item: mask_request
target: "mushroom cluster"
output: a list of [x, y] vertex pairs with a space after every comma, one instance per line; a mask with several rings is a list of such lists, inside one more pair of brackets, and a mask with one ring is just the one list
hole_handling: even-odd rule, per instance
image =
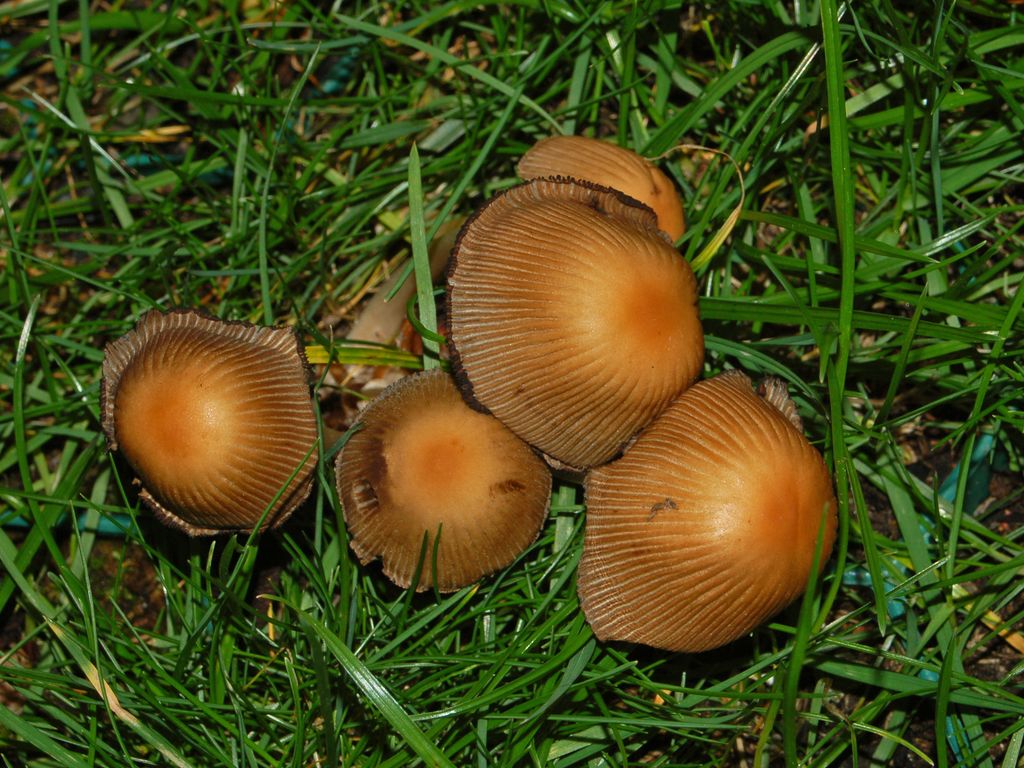
[[[384, 573], [399, 586], [451, 592], [509, 565], [535, 540], [548, 512], [553, 468], [583, 476], [588, 516], [577, 583], [581, 607], [598, 639], [637, 642], [674, 651], [704, 651], [740, 637], [796, 599], [827, 560], [835, 538], [837, 504], [826, 464], [804, 436], [800, 417], [781, 380], [769, 379], [756, 392], [747, 376], [735, 370], [698, 382], [705, 360], [695, 275], [674, 244], [686, 227], [679, 195], [669, 179], [643, 157], [605, 142], [576, 136], [540, 140], [518, 163], [523, 182], [487, 202], [462, 225], [451, 249], [446, 281], [447, 317], [452, 374], [437, 370], [402, 377], [364, 408], [339, 456], [335, 477], [352, 548], [362, 563], [380, 559]], [[278, 526], [306, 499], [313, 481], [318, 431], [303, 351], [295, 331], [219, 321], [194, 311], [153, 312], [105, 351], [101, 405], [109, 447], [120, 450], [141, 480], [141, 497], [161, 518], [193, 535]]]
[[680, 197], [667, 177], [638, 155], [607, 143], [579, 136], [542, 139], [518, 163], [524, 183], [491, 199], [466, 223], [454, 246], [447, 281], [449, 341], [455, 375], [469, 404], [498, 418], [557, 467], [584, 470], [587, 516], [578, 585], [581, 606], [598, 639], [631, 641], [676, 651], [703, 651], [737, 639], [793, 601], [827, 559], [835, 537], [837, 506], [825, 462], [804, 436], [797, 412], [781, 380], [769, 379], [756, 394], [748, 377], [735, 371], [695, 384], [703, 367], [704, 349], [694, 274], [672, 243], [685, 231]]
[[[541, 141], [519, 164], [525, 182], [491, 199], [462, 225], [452, 249], [447, 278], [448, 343], [455, 382], [444, 373], [416, 374], [398, 382], [371, 403], [358, 418], [360, 428], [340, 452], [336, 477], [352, 548], [363, 563], [380, 558], [384, 573], [398, 585], [452, 591], [510, 563], [534, 540], [546, 516], [552, 474], [533, 452], [538, 450], [552, 466], [581, 470], [608, 462], [700, 375], [704, 351], [693, 271], [671, 243], [683, 232], [682, 205], [668, 178], [636, 154], [595, 140], [570, 137]], [[566, 153], [582, 163], [557, 164]]]

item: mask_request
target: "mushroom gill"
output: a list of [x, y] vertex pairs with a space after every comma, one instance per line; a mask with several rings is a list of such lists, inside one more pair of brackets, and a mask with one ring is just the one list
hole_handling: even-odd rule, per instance
[[[591, 472], [586, 481], [587, 520], [578, 583], [581, 606], [598, 639], [624, 640], [675, 651], [701, 651], [723, 645], [745, 634], [792, 602], [806, 587], [820, 536], [820, 568], [829, 556], [835, 536], [837, 504], [825, 462], [785, 413], [753, 392], [749, 378], [737, 371], [694, 384], [639, 436], [620, 460]], [[777, 403], [778, 386], [771, 387]]]
[[448, 275], [449, 338], [455, 374], [469, 401], [492, 413], [523, 439], [562, 464], [580, 469], [606, 462], [698, 376], [703, 362], [703, 336], [697, 310], [696, 282], [691, 268], [657, 229], [651, 210], [618, 192], [582, 182], [544, 178], [515, 187], [492, 199], [467, 222], [456, 243]]
[[552, 478], [545, 464], [528, 447], [497, 420], [467, 407], [449, 374], [436, 370], [401, 378], [367, 406], [358, 420], [362, 427], [347, 441], [337, 462], [337, 482], [352, 548], [363, 564], [380, 557], [385, 574], [402, 588], [410, 586], [422, 561], [416, 590], [454, 591], [510, 564], [536, 537], [547, 514]]
[[553, 136], [540, 139], [520, 160], [517, 167], [518, 175], [525, 180], [549, 177], [567, 177], [586, 181], [617, 190], [650, 207], [656, 214], [658, 227], [669, 235], [674, 243], [685, 231], [684, 211], [678, 191], [669, 177], [643, 157], [632, 151], [601, 140], [579, 136]]
[[194, 536], [234, 530], [279, 526], [310, 493], [316, 459], [317, 426], [309, 386], [309, 372], [296, 332], [218, 320], [192, 310], [167, 312], [151, 311], [142, 316], [132, 331], [106, 346], [100, 402], [103, 427], [110, 450], [120, 450], [142, 481], [141, 497], [161, 520]]

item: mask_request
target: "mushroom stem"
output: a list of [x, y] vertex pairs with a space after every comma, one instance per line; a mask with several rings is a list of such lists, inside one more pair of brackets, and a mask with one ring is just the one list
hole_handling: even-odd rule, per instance
[[[393, 341], [398, 334], [405, 316], [406, 304], [415, 292], [415, 281], [408, 279], [395, 291], [404, 271], [397, 271], [381, 286], [367, 303], [346, 334], [347, 339], [374, 341], [385, 343]], [[430, 245], [429, 258], [432, 280], [438, 280], [448, 261], [458, 231], [464, 220], [462, 216], [445, 222]]]

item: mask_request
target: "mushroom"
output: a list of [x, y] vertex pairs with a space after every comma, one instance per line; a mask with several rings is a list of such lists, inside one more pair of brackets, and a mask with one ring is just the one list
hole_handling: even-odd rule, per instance
[[154, 510], [159, 519], [193, 536], [279, 526], [309, 494], [316, 462], [317, 424], [309, 388], [309, 372], [298, 336], [293, 330], [267, 328], [246, 323], [221, 321], [190, 309], [169, 312], [151, 311], [142, 316], [133, 331], [106, 346], [101, 389], [102, 425], [110, 450], [120, 450], [142, 482], [141, 499]]
[[527, 446], [495, 419], [466, 406], [450, 376], [438, 368], [399, 379], [368, 405], [359, 418], [361, 428], [347, 441], [338, 459], [336, 477], [352, 548], [363, 564], [380, 557], [384, 573], [401, 588], [410, 586], [420, 571], [415, 586], [419, 592], [434, 586], [442, 593], [458, 589], [510, 564], [536, 537], [547, 514], [552, 480], [548, 468]]
[[493, 414], [527, 442], [568, 467], [583, 468], [606, 462], [698, 376], [703, 362], [703, 336], [697, 310], [696, 282], [691, 268], [659, 231], [652, 210], [619, 192], [585, 182], [544, 178], [515, 187], [489, 201], [467, 223], [456, 240], [448, 275], [448, 327], [454, 374], [469, 402]]
[[646, 159], [632, 151], [601, 140], [578, 136], [553, 136], [539, 140], [520, 160], [517, 168], [519, 176], [525, 180], [548, 177], [568, 177], [588, 181], [620, 191], [648, 206], [656, 213], [659, 228], [667, 233], [673, 242], [679, 239], [686, 229], [682, 203], [676, 187], [668, 177]]
[[769, 383], [764, 400], [754, 392], [749, 379], [741, 372], [730, 372], [692, 386], [645, 431], [618, 461], [591, 472], [586, 481], [587, 518], [583, 553], [578, 575], [578, 590], [583, 610], [598, 639], [632, 641], [668, 650], [694, 652], [714, 648], [740, 637], [785, 607], [805, 590], [817, 552], [819, 570], [829, 556], [835, 538], [837, 503], [825, 462], [797, 427], [799, 420], [780, 380]]

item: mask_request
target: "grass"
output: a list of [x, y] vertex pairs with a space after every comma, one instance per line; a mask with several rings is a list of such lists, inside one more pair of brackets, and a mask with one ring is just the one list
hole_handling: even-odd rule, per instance
[[[1023, 301], [1024, 43], [1019, 6], [997, 0], [949, 4], [743, 2], [687, 6], [673, 1], [348, 2], [329, 12], [314, 4], [171, 3], [158, 9], [35, 1], [0, 4], [0, 264], [0, 564], [0, 760], [4, 765], [347, 766], [772, 766], [1018, 766], [1024, 757]], [[128, 467], [105, 451], [97, 419], [101, 350], [150, 306], [198, 305], [221, 317], [293, 325], [342, 364], [434, 365], [404, 351], [334, 341], [366, 289], [416, 261], [421, 308], [431, 301], [423, 276], [424, 246], [438, 226], [514, 182], [514, 161], [535, 139], [559, 131], [604, 136], [655, 157], [683, 189], [691, 226], [679, 247], [694, 260], [740, 201], [731, 164], [677, 144], [700, 144], [726, 151], [742, 169], [747, 196], [732, 235], [699, 273], [710, 374], [729, 366], [788, 380], [810, 435], [833, 467], [841, 506], [840, 541], [816, 589], [765, 627], [721, 650], [693, 657], [595, 641], [580, 613], [573, 584], [585, 517], [577, 485], [556, 484], [548, 526], [515, 566], [455, 595], [402, 593], [350, 555], [326, 457], [317, 494], [302, 518], [279, 535], [188, 540], [158, 526], [139, 505]], [[356, 396], [325, 377], [321, 405], [327, 421]]]

